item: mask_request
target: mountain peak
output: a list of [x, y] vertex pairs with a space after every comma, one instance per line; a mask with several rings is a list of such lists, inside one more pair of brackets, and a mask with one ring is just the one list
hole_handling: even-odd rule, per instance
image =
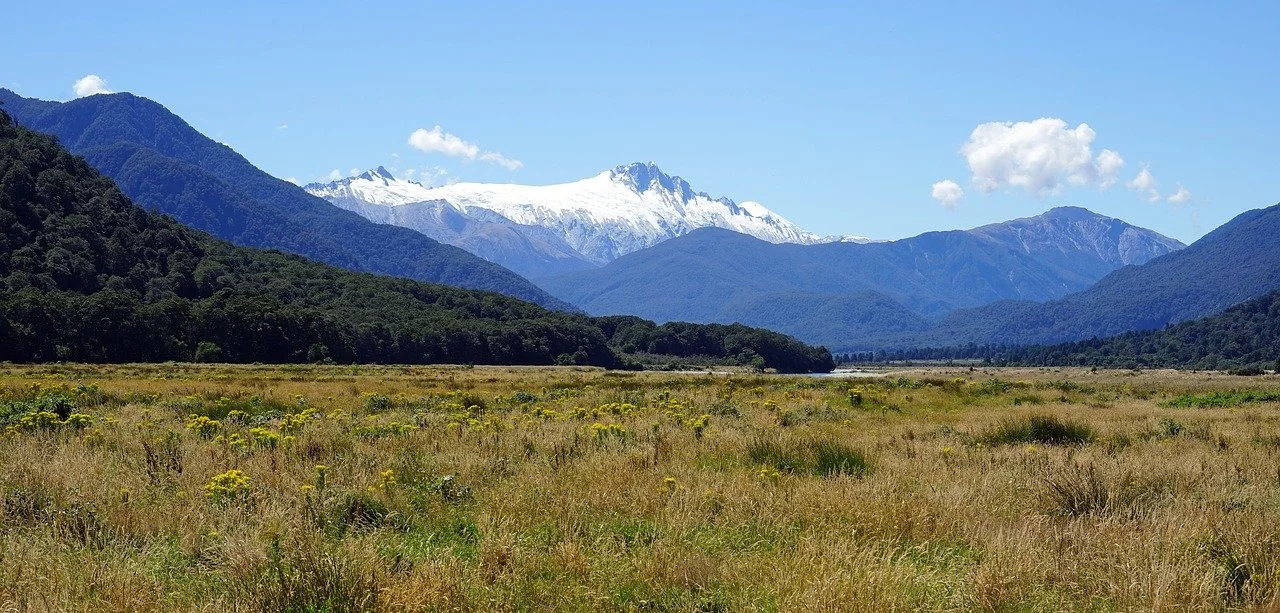
[[[1100, 267], [1096, 272], [1131, 264], [1140, 264], [1159, 256], [1185, 247], [1182, 243], [1151, 230], [1134, 226], [1122, 220], [1102, 215], [1081, 207], [1071, 206], [1060, 206], [1034, 216], [981, 226], [970, 231], [1026, 253], [1059, 253], [1065, 258], [1079, 258], [1082, 253], [1090, 253]], [[1066, 267], [1080, 268], [1083, 263], [1065, 261], [1059, 262]]]
[[1050, 209], [1039, 216], [1047, 218], [1072, 219], [1076, 220], [1083, 219], [1111, 219], [1110, 217], [1094, 212], [1086, 208], [1075, 206], [1058, 206]]
[[[355, 178], [371, 181], [379, 180], [386, 181], [394, 181], [395, 177], [383, 166], [380, 165], [375, 169], [367, 171], [356, 176]], [[350, 178], [343, 180], [348, 182], [353, 178]]]
[[355, 176], [341, 179], [324, 184], [317, 182], [302, 187], [310, 194], [334, 202], [354, 200], [385, 206], [393, 206], [424, 201], [431, 198], [430, 189], [419, 183], [405, 179], [398, 179], [382, 165]]
[[654, 162], [637, 162], [619, 166], [612, 171], [613, 177], [620, 180], [636, 192], [641, 193], [648, 191], [656, 185], [667, 191], [675, 193], [681, 198], [687, 200], [695, 195], [689, 184], [682, 177], [665, 174]]

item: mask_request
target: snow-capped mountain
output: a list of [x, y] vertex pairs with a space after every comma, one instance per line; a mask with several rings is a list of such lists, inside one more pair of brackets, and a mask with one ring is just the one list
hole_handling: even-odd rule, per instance
[[[843, 237], [822, 237], [802, 229], [755, 201], [736, 202], [694, 191], [687, 181], [664, 173], [655, 165], [637, 163], [618, 167], [572, 183], [541, 186], [509, 184], [457, 183], [433, 188], [395, 177], [383, 167], [333, 183], [306, 185], [307, 191], [377, 221], [410, 227], [438, 239], [462, 245], [462, 237], [451, 240], [440, 236], [457, 232], [455, 227], [442, 232], [440, 214], [422, 215], [414, 211], [427, 208], [437, 212], [448, 210], [456, 226], [460, 216], [468, 222], [507, 225], [526, 235], [540, 228], [539, 241], [555, 243], [554, 251], [569, 250], [588, 266], [602, 265], [618, 257], [703, 227], [720, 227], [772, 242], [810, 244], [847, 239]], [[546, 276], [539, 266], [513, 265], [497, 260], [531, 276]]]

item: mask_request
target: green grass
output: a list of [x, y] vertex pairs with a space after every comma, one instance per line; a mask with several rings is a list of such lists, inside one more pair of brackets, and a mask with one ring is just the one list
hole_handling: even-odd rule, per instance
[[1227, 408], [1251, 403], [1280, 402], [1280, 391], [1250, 391], [1220, 391], [1198, 394], [1182, 394], [1169, 401], [1161, 404], [1161, 406], [1173, 408]]
[[989, 445], [1029, 444], [1034, 443], [1048, 445], [1083, 445], [1091, 442], [1098, 436], [1092, 427], [1080, 422], [1047, 415], [1032, 415], [1023, 417], [1006, 419], [979, 437], [979, 441]]

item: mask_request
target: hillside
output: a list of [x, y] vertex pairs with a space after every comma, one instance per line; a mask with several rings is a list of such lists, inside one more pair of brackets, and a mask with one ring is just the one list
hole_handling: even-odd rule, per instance
[[630, 359], [612, 349], [613, 337], [625, 331], [628, 341], [640, 338], [676, 357], [701, 356], [793, 371], [831, 369], [831, 354], [775, 333], [742, 327], [658, 325], [637, 321], [620, 332], [618, 322], [553, 311], [503, 295], [347, 271], [283, 253], [238, 247], [133, 205], [112, 182], [48, 137], [16, 125], [0, 110], [0, 248], [0, 360], [125, 362], [199, 359], [239, 362], [288, 362], [334, 360], [339, 362], [540, 364], [563, 363], [622, 366]]
[[1048, 365], [1052, 366], [1159, 367], [1214, 369], [1249, 367], [1280, 370], [1280, 292], [1273, 292], [1241, 303], [1219, 314], [1154, 330], [1131, 332], [1108, 338], [1053, 345], [1020, 346], [1014, 347], [988, 346], [890, 352], [883, 357], [895, 359], [952, 358], [983, 358], [1002, 364]]
[[1079, 208], [1058, 208], [1040, 216], [964, 231], [934, 232], [896, 241], [864, 244], [841, 242], [814, 245], [774, 244], [722, 229], [702, 229], [620, 258], [599, 269], [578, 272], [542, 281], [544, 288], [591, 313], [627, 313], [660, 320], [735, 321], [787, 332], [807, 341], [843, 348], [864, 339], [913, 334], [929, 328], [926, 320], [957, 309], [1011, 299], [1050, 300], [1085, 288], [1113, 269], [1182, 247], [1180, 242]]
[[23, 98], [11, 91], [0, 88], [0, 102], [20, 125], [56, 136], [71, 151], [86, 158], [100, 172], [112, 178], [130, 198], [144, 208], [171, 215], [179, 221], [239, 245], [278, 249], [344, 268], [476, 289], [496, 291], [553, 308], [571, 308], [515, 273], [451, 245], [445, 245], [408, 229], [376, 224], [306, 193], [302, 188], [267, 174], [225, 145], [209, 139], [155, 101], [125, 93], [91, 96], [63, 103]]
[[1243, 213], [1186, 248], [1151, 260], [1147, 264], [1118, 269], [1087, 289], [1047, 303], [1005, 302], [953, 313], [928, 332], [867, 339], [868, 347], [952, 346], [970, 343], [1010, 345], [1050, 344], [1118, 335], [1129, 331], [1152, 330], [1218, 313], [1236, 304], [1280, 288], [1280, 205]]

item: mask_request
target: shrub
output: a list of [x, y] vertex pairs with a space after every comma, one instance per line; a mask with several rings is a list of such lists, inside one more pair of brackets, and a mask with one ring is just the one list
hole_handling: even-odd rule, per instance
[[214, 476], [204, 488], [206, 497], [218, 504], [225, 504], [229, 502], [242, 502], [247, 501], [250, 491], [251, 478], [240, 470], [233, 469]]
[[392, 399], [388, 396], [384, 394], [375, 393], [367, 397], [366, 404], [366, 410], [370, 413], [382, 413], [391, 409], [393, 405]]
[[1087, 444], [1096, 438], [1096, 432], [1087, 425], [1053, 416], [1039, 415], [1026, 416], [1026, 417], [1006, 419], [979, 438], [983, 443], [996, 445], [1001, 444], [1012, 444], [1035, 443], [1050, 445], [1074, 445]]
[[199, 362], [208, 363], [217, 362], [221, 360], [223, 356], [221, 348], [217, 344], [210, 342], [200, 342], [197, 347], [194, 354], [194, 361]]

